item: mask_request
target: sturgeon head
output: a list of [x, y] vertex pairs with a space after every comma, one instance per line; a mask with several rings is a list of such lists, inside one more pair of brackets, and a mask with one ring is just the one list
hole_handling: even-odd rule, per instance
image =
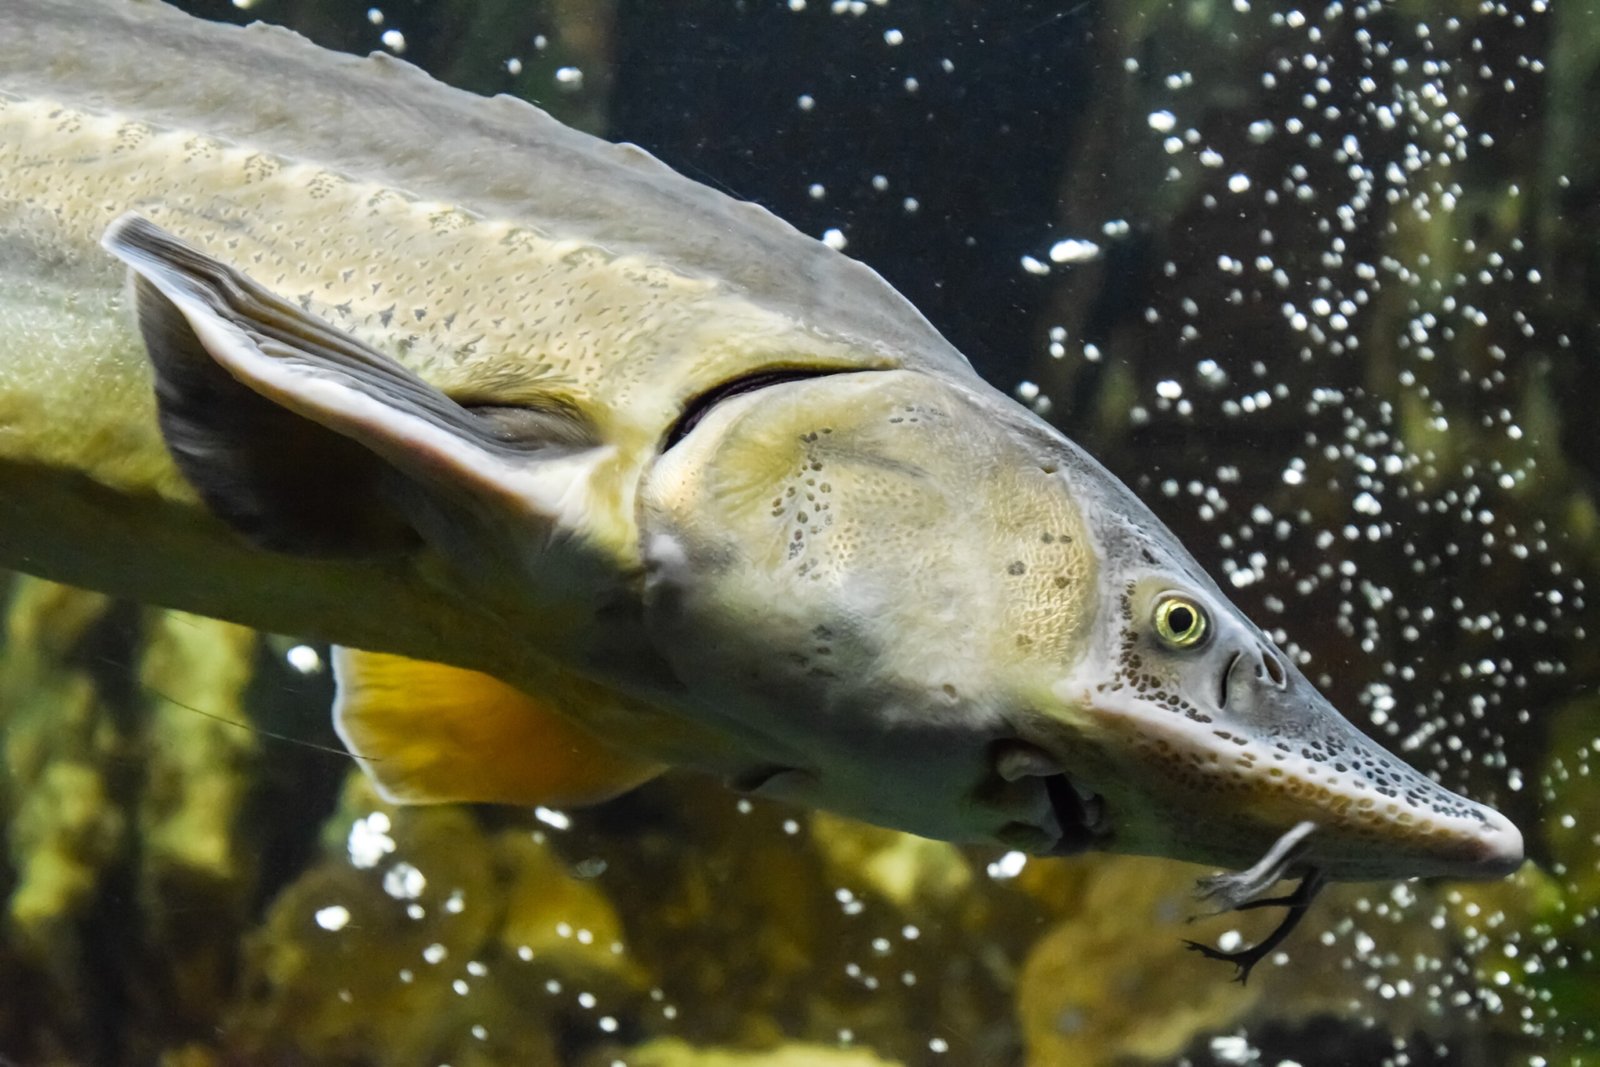
[[656, 463], [641, 492], [651, 621], [663, 650], [708, 715], [747, 737], [753, 763], [729, 775], [740, 786], [944, 839], [985, 841], [1047, 854], [1094, 848], [1245, 867], [1295, 830], [1292, 867], [1337, 879], [1504, 875], [1522, 861], [1521, 835], [1503, 816], [1431, 782], [1356, 730], [1225, 596], [1149, 509], [1096, 461], [1012, 401], [978, 385], [900, 369], [776, 382], [716, 405]]
[[1217, 587], [1163, 525], [1104, 470], [1083, 469], [1078, 477], [1096, 504], [1092, 521], [1103, 566], [1094, 600], [1103, 624], [1093, 629], [1077, 663], [1051, 687], [1057, 708], [1073, 708], [1084, 729], [1047, 713], [1037, 742], [1048, 751], [1086, 752], [1079, 774], [1117, 816], [1111, 846], [1226, 866], [1246, 865], [1297, 824], [1315, 826], [1300, 861], [1330, 878], [1350, 880], [1419, 876], [1498, 877], [1514, 871], [1524, 859], [1521, 834], [1503, 815], [1440, 786], [1361, 733]]

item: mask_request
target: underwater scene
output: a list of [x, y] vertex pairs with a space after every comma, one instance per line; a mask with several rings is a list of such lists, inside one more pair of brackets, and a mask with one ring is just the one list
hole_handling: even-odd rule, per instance
[[[284, 25], [328, 50], [389, 53], [473, 94], [520, 96], [575, 129], [639, 146], [688, 178], [758, 205], [884, 276], [993, 385], [1079, 443], [1146, 503], [1233, 602], [1355, 727], [1443, 788], [1499, 811], [1521, 831], [1527, 860], [1508, 877], [1335, 878], [1243, 980], [1222, 955], [1274, 937], [1280, 909], [1222, 911], [1195, 887], [1224, 868], [1166, 859], [1228, 819], [1229, 796], [1173, 814], [1157, 855], [948, 843], [672, 770], [594, 804], [401, 804], [385, 797], [333, 729], [335, 651], [313, 634], [265, 632], [20, 573], [0, 573], [0, 1065], [8, 1067], [340, 1065], [351, 1067], [855, 1067], [1184, 1065], [1188, 1067], [1551, 1067], [1600, 1063], [1600, 661], [1591, 589], [1600, 577], [1600, 148], [1600, 7], [1589, 0], [1356, 0], [1300, 5], [1252, 0], [182, 0], [196, 19]], [[0, 367], [0, 538], [22, 527], [41, 498], [7, 466], [7, 435], [26, 432]], [[404, 146], [417, 173], [474, 170], [440, 145]], [[812, 268], [778, 261], [769, 282], [804, 306]], [[0, 231], [27, 209], [0, 170]], [[134, 574], [153, 547], [134, 538], [111, 549]], [[110, 512], [81, 517], [113, 539], [131, 527]], [[1163, 626], [1201, 625], [1183, 606], [1164, 609]], [[0, 275], [32, 261], [0, 242]], [[468, 752], [457, 778], [490, 774]], [[83, 20], [123, 5], [80, 2]]]

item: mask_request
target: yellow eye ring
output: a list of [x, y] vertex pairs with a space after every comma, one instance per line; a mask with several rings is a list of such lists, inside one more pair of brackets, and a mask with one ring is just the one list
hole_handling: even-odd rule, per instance
[[1165, 644], [1178, 648], [1193, 648], [1203, 641], [1208, 630], [1208, 620], [1205, 612], [1198, 603], [1186, 597], [1170, 595], [1160, 600], [1155, 609], [1154, 621], [1157, 634]]

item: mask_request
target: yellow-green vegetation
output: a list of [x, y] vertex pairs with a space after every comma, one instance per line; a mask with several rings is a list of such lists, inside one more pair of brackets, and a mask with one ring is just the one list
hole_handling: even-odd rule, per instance
[[10, 926], [42, 967], [72, 969], [71, 939], [64, 944], [51, 937], [87, 909], [105, 871], [125, 845], [127, 815], [111, 795], [115, 787], [109, 779], [122, 748], [118, 730], [86, 667], [73, 653], [110, 607], [107, 598], [30, 579], [15, 581], [0, 672], [0, 715], [4, 715], [8, 853], [16, 878], [5, 909]]
[[[0, 657], [0, 738], [3, 742], [7, 861], [5, 914], [7, 982], [30, 986], [64, 1006], [60, 1021], [90, 1034], [100, 1013], [115, 1009], [151, 1024], [154, 1031], [191, 1026], [214, 1015], [233, 972], [233, 939], [243, 926], [257, 883], [257, 865], [239, 837], [241, 813], [253, 788], [250, 757], [259, 740], [240, 709], [242, 692], [251, 677], [256, 635], [223, 623], [167, 612], [144, 612], [97, 595], [27, 578], [14, 581]], [[15, 996], [0, 1003], [0, 1015], [10, 1026], [40, 1025], [29, 999]]]
[[694, 1046], [677, 1039], [660, 1039], [627, 1051], [625, 1062], [634, 1067], [897, 1067], [896, 1062], [884, 1059], [867, 1050], [845, 1049], [823, 1045], [796, 1044], [766, 1052], [726, 1050]]
[[[1247, 986], [1218, 980], [1215, 965], [1196, 954], [1174, 950], [1182, 921], [1196, 910], [1192, 897], [1195, 868], [1134, 858], [1082, 865], [1082, 883], [1073, 907], [1032, 946], [1017, 987], [1017, 1008], [1032, 1063], [1076, 1063], [1091, 1067], [1135, 1058], [1158, 1062], [1180, 1054], [1199, 1033], [1227, 1028], [1245, 1015], [1268, 983], [1278, 986], [1278, 973], [1264, 974]], [[1150, 1013], [1153, 1004], [1163, 1005], [1158, 1015]]]

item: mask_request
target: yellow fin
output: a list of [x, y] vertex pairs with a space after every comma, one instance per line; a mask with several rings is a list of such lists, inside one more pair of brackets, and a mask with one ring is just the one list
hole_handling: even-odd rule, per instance
[[339, 688], [334, 707], [334, 727], [386, 800], [414, 804], [461, 802], [572, 806], [598, 802], [619, 795], [662, 772], [663, 766], [621, 753], [535, 697], [483, 673], [397, 656], [335, 647], [332, 660]]

